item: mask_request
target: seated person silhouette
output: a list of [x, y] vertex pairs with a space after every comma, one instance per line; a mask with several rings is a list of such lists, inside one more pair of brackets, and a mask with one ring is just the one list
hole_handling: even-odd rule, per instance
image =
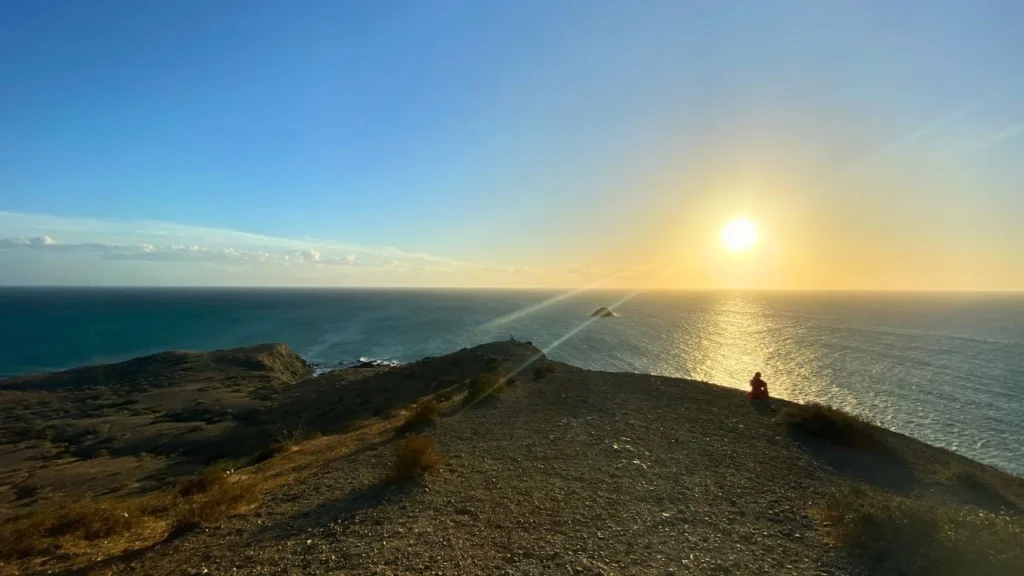
[[751, 391], [746, 394], [747, 399], [767, 399], [769, 395], [766, 382], [761, 377], [761, 373], [757, 371], [750, 381]]

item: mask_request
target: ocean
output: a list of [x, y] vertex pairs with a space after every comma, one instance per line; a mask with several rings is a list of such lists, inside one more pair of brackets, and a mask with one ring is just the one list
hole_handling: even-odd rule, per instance
[[[229, 289], [112, 289], [0, 288], [0, 377], [114, 361], [170, 349], [208, 350], [267, 342], [285, 342], [306, 359], [329, 368], [367, 358], [405, 362], [511, 336], [536, 343], [554, 359], [593, 369], [650, 373], [697, 379], [744, 389], [753, 372], [761, 370], [773, 395], [793, 400], [825, 402], [866, 417], [884, 426], [1024, 477], [1024, 294], [651, 292], [590, 291], [579, 293], [489, 290]], [[613, 306], [618, 317], [594, 319], [588, 315], [600, 306]]]

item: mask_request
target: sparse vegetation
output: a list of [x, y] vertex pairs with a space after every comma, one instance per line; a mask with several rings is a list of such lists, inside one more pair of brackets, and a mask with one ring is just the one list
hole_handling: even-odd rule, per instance
[[399, 482], [422, 478], [442, 465], [443, 459], [435, 448], [434, 441], [430, 438], [422, 435], [410, 434], [396, 441], [394, 447], [394, 457], [391, 471], [388, 480], [392, 482]]
[[985, 469], [977, 466], [972, 466], [968, 463], [956, 462], [938, 471], [936, 477], [939, 481], [947, 486], [947, 490], [960, 499], [972, 504], [991, 511], [1005, 510], [1018, 513], [1022, 510], [1020, 501], [1010, 497], [1008, 493], [1003, 491], [1003, 483], [999, 481], [999, 476], [986, 473]]
[[[256, 504], [263, 494], [321, 465], [325, 459], [392, 436], [403, 421], [422, 425], [438, 418], [441, 404], [422, 383], [437, 384], [444, 402], [455, 398], [462, 375], [441, 377], [432, 373], [382, 374], [378, 380], [347, 387], [326, 384], [297, 396], [288, 408], [263, 404], [261, 399], [276, 400], [282, 387], [305, 375], [306, 368], [291, 370], [288, 350], [273, 345], [204, 354], [170, 353], [115, 365], [12, 380], [8, 389], [0, 390], [0, 443], [33, 443], [25, 471], [8, 477], [7, 505], [0, 512], [0, 572], [11, 569], [33, 572], [40, 566], [56, 572], [151, 545], [171, 534], [217, 523]], [[423, 477], [442, 462], [429, 438], [411, 444], [395, 459], [394, 480]], [[38, 480], [34, 475], [52, 457], [78, 456], [59, 475]], [[67, 480], [99, 471], [125, 471], [88, 489]], [[220, 458], [234, 458], [230, 465], [221, 460], [182, 480], [180, 468]], [[380, 414], [393, 407], [413, 407], [413, 411], [399, 410], [393, 420], [365, 419], [372, 408]], [[134, 429], [130, 438], [125, 435], [125, 417], [148, 421], [141, 435]], [[307, 440], [325, 432], [333, 435], [306, 451]], [[280, 367], [273, 358], [251, 356], [269, 350], [283, 357]], [[493, 374], [480, 380], [490, 390], [501, 381]], [[225, 418], [236, 422], [232, 427], [208, 425]], [[333, 434], [346, 430], [355, 431], [334, 441]], [[350, 383], [346, 373], [337, 374], [338, 382]], [[175, 394], [147, 395], [158, 388]], [[172, 455], [176, 466], [161, 465]], [[99, 463], [84, 460], [97, 457], [110, 458]], [[257, 467], [228, 472], [258, 462]]]
[[57, 501], [42, 506], [27, 514], [7, 521], [0, 532], [0, 558], [8, 560], [56, 552], [70, 540], [92, 541], [110, 537], [129, 531], [143, 521], [135, 507], [122, 502], [105, 501], [70, 503]]
[[984, 479], [975, 471], [961, 465], [954, 465], [945, 469], [939, 474], [939, 478], [947, 483], [960, 485], [971, 489], [982, 490], [988, 489], [988, 486]]
[[356, 431], [362, 429], [378, 421], [374, 419], [366, 418], [364, 419], [354, 420], [348, 425], [347, 430], [349, 432]]
[[[600, 413], [613, 414], [615, 419], [606, 436], [613, 441], [628, 430], [618, 414], [640, 419], [644, 404], [625, 405], [621, 413], [616, 412], [622, 391], [612, 376], [595, 376], [594, 387], [582, 381], [583, 373], [546, 359], [508, 377], [506, 371], [526, 360], [525, 354], [480, 372], [489, 355], [472, 353], [458, 362], [423, 370], [416, 380], [395, 370], [348, 378], [344, 373], [294, 387], [281, 403], [258, 407], [251, 398], [222, 403], [233, 414], [246, 414], [231, 426], [212, 427], [193, 421], [163, 423], [174, 443], [129, 441], [107, 442], [125, 428], [112, 416], [110, 428], [90, 427], [88, 434], [80, 433], [78, 418], [53, 419], [51, 431], [83, 446], [110, 445], [110, 460], [72, 462], [86, 473], [98, 475], [116, 471], [125, 463], [140, 470], [111, 477], [109, 491], [98, 481], [58, 503], [47, 499], [74, 484], [30, 468], [10, 472], [8, 481], [38, 486], [35, 501], [13, 500], [21, 485], [11, 485], [0, 522], [0, 573], [88, 573], [102, 569], [168, 573], [192, 567], [192, 560], [220, 551], [232, 561], [209, 567], [213, 573], [247, 560], [243, 551], [216, 548], [226, 542], [218, 531], [190, 536], [183, 546], [159, 546], [163, 551], [152, 555], [146, 550], [171, 535], [215, 524], [258, 505], [261, 498], [287, 484], [288, 498], [274, 498], [261, 518], [231, 522], [232, 532], [243, 536], [229, 542], [255, 542], [273, 549], [267, 571], [300, 561], [316, 546], [294, 546], [294, 535], [323, 524], [322, 514], [296, 516], [297, 511], [328, 505], [328, 516], [344, 520], [367, 506], [392, 506], [420, 514], [416, 500], [417, 480], [432, 479], [445, 460], [423, 429], [440, 417], [441, 408], [454, 409], [464, 393], [468, 406], [523, 380], [550, 378], [542, 385], [516, 389], [493, 408], [533, 411], [545, 400], [543, 420], [506, 420], [512, 427], [495, 429], [501, 422], [466, 413], [454, 421], [442, 447], [449, 455], [468, 457], [448, 481], [459, 495], [451, 508], [442, 505], [438, 510], [464, 517], [448, 526], [456, 533], [494, 509], [477, 505], [496, 477], [507, 477], [511, 465], [524, 481], [523, 491], [507, 499], [515, 515], [542, 520], [536, 527], [545, 528], [549, 519], [562, 523], [561, 513], [580, 514], [580, 525], [606, 525], [608, 511], [615, 512], [614, 525], [634, 525], [637, 512], [629, 506], [638, 493], [625, 492], [621, 509], [550, 507], [545, 500], [532, 498], [533, 483], [572, 482], [574, 490], [590, 470], [605, 470], [623, 458], [624, 471], [601, 475], [610, 479], [578, 493], [581, 498], [601, 498], [614, 491], [635, 488], [647, 499], [649, 484], [619, 481], [646, 468], [643, 455], [626, 455], [638, 443], [624, 440], [607, 451], [578, 452], [591, 460], [577, 462], [579, 468], [547, 472], [564, 464], [565, 450], [558, 450], [562, 437], [535, 424], [560, 422], [561, 431], [580, 413], [577, 400], [545, 402], [564, 395], [546, 384], [567, 375], [587, 386], [567, 393], [588, 392], [592, 405], [582, 406], [600, 427]], [[722, 498], [704, 498], [692, 511], [709, 519], [700, 527], [708, 533], [707, 550], [720, 549], [731, 555], [751, 531], [763, 533], [764, 565], [792, 562], [794, 572], [822, 569], [843, 569], [817, 562], [839, 560], [837, 552], [848, 552], [855, 567], [866, 573], [933, 574], [964, 573], [983, 575], [1021, 572], [1021, 543], [1024, 539], [1017, 507], [987, 506], [997, 498], [969, 488], [986, 487], [993, 493], [1000, 490], [1014, 506], [1021, 498], [1013, 479], [964, 459], [941, 458], [941, 453], [929, 447], [923, 458], [861, 420], [824, 405], [797, 406], [779, 417], [794, 433], [851, 446], [863, 446], [862, 432], [908, 457], [898, 464], [916, 475], [906, 491], [853, 468], [867, 464], [883, 467], [893, 463], [870, 449], [857, 453], [814, 442], [797, 447], [791, 442], [775, 442], [775, 434], [761, 434], [768, 425], [781, 432], [783, 423], [765, 420], [763, 414], [737, 414], [734, 392], [693, 388], [694, 398], [712, 399], [724, 412], [710, 411], [679, 421], [678, 410], [651, 410], [652, 424], [669, 431], [672, 437], [693, 439], [676, 444], [674, 439], [650, 434], [650, 452], [664, 459], [664, 469], [681, 469], [693, 465], [701, 473], [679, 477], [687, 485], [710, 483], [721, 473], [752, 475], [738, 478], [724, 512]], [[841, 490], [812, 511], [834, 550], [806, 538], [806, 494], [819, 494], [855, 482], [889, 487], [908, 497], [895, 497], [875, 489]], [[741, 460], [744, 466], [722, 472], [719, 449], [708, 451], [703, 427], [712, 427], [721, 420], [732, 430], [755, 430], [757, 436], [740, 433], [724, 439], [731, 461]], [[672, 524], [675, 510], [687, 505], [688, 492], [666, 484], [651, 494]], [[371, 565], [395, 559], [369, 553], [349, 567], [338, 562], [311, 565], [311, 570], [373, 571]], [[504, 457], [478, 467], [470, 443], [493, 437], [492, 433], [510, 440], [489, 446], [487, 454]], [[345, 534], [358, 547], [393, 526], [387, 525], [362, 532], [354, 530]], [[258, 465], [247, 469], [240, 460], [216, 462], [203, 469], [199, 466], [216, 458], [247, 458], [262, 447]], [[670, 400], [684, 409], [691, 405], [681, 389], [672, 388]], [[382, 461], [372, 452], [384, 442], [394, 451]], [[142, 406], [160, 417], [164, 410], [144, 396]], [[646, 402], [662, 402], [660, 394], [636, 394]], [[562, 543], [553, 541], [548, 553], [565, 553]], [[770, 480], [804, 475], [797, 484]], [[390, 417], [367, 419], [371, 408]], [[594, 547], [617, 544], [612, 540], [593, 540]], [[665, 563], [677, 564], [680, 557], [665, 554]], [[763, 530], [766, 516], [779, 529]], [[151, 446], [167, 446], [168, 459]], [[42, 439], [35, 448], [41, 451], [52, 446]], [[60, 447], [65, 456], [75, 448], [74, 444]], [[301, 493], [304, 499], [296, 505], [290, 495]], [[826, 466], [811, 462], [809, 456], [820, 457]], [[850, 467], [831, 466], [835, 461], [850, 462]], [[200, 438], [182, 437], [186, 433], [204, 433]], [[652, 530], [663, 530], [665, 523], [651, 524]], [[587, 570], [593, 567], [572, 565], [571, 570]], [[771, 548], [798, 533], [781, 548]], [[222, 405], [214, 400], [194, 406]], [[492, 531], [497, 538], [506, 538], [506, 532]], [[94, 498], [81, 504], [70, 498]], [[403, 557], [420, 558], [403, 550]], [[545, 437], [555, 450], [546, 449]], [[323, 432], [329, 436], [311, 441]], [[117, 460], [129, 454], [134, 460]]]
[[310, 437], [310, 433], [303, 431], [304, 417], [292, 432], [288, 432], [283, 429], [277, 436], [276, 441], [271, 442], [258, 450], [249, 460], [249, 464], [255, 464], [263, 462], [280, 454], [292, 451], [296, 448], [301, 441]]
[[255, 454], [251, 459], [249, 463], [252, 464], [257, 464], [263, 462], [283, 453], [287, 452], [292, 449], [292, 444], [286, 441], [276, 441], [269, 444]]
[[837, 445], [852, 447], [864, 447], [876, 444], [880, 441], [875, 428], [865, 420], [833, 407], [817, 403], [795, 404], [787, 407], [780, 413], [780, 420], [792, 431], [807, 437], [823, 439]]
[[178, 488], [179, 495], [187, 497], [208, 492], [224, 482], [228, 473], [223, 466], [215, 464], [205, 468], [195, 475], [183, 481]]
[[172, 532], [181, 532], [217, 523], [238, 512], [254, 505], [260, 500], [258, 494], [244, 478], [228, 476], [222, 473], [221, 478], [205, 488], [207, 490], [196, 497], [184, 502], [174, 510], [171, 524]]
[[31, 498], [37, 495], [41, 488], [36, 484], [29, 481], [24, 481], [14, 486], [13, 490], [15, 498], [18, 500], [22, 500]]
[[548, 364], [544, 364], [536, 367], [534, 371], [534, 379], [542, 379], [552, 375], [556, 373], [556, 368], [552, 365]]
[[815, 516], [824, 523], [827, 539], [856, 556], [888, 564], [899, 564], [906, 573], [923, 575], [964, 574], [995, 575], [1024, 573], [1024, 518], [985, 513], [966, 507], [948, 507], [900, 497], [862, 487], [836, 491], [822, 507], [813, 511]]
[[471, 405], [489, 396], [500, 393], [504, 390], [504, 382], [502, 378], [496, 374], [492, 373], [485, 373], [477, 376], [470, 380], [468, 384], [467, 393], [463, 401], [464, 405]]
[[441, 411], [438, 403], [432, 399], [428, 399], [418, 404], [402, 425], [401, 429], [404, 431], [420, 429], [429, 425], [436, 421], [440, 416]]
[[149, 537], [153, 533], [143, 530], [144, 526], [156, 527], [158, 533], [186, 530], [215, 523], [256, 504], [261, 492], [246, 478], [225, 473], [226, 462], [206, 468], [195, 476], [183, 482], [173, 491], [163, 491], [125, 499], [112, 498], [81, 501], [57, 500], [38, 505], [28, 513], [5, 520], [0, 528], [0, 560], [15, 560], [33, 556], [50, 555], [70, 548], [81, 550], [86, 543], [123, 536], [130, 538], [145, 534]]

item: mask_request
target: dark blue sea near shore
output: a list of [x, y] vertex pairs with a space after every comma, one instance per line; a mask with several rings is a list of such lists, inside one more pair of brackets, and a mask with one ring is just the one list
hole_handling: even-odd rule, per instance
[[[364, 358], [409, 361], [511, 336], [548, 348], [551, 358], [594, 369], [651, 373], [699, 379], [743, 389], [753, 371], [762, 370], [773, 394], [790, 399], [823, 401], [863, 415], [884, 426], [1024, 476], [1024, 294], [647, 292], [639, 293], [592, 291], [559, 298], [557, 292], [478, 290], [318, 290], [0, 288], [0, 377], [125, 359], [168, 349], [206, 350], [275, 341], [285, 342], [307, 359], [327, 367]], [[591, 320], [588, 315], [597, 307], [617, 304], [615, 318]]]

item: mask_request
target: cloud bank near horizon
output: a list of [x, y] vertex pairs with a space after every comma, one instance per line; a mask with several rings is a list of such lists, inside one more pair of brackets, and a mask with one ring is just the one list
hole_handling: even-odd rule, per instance
[[495, 266], [474, 264], [446, 257], [387, 246], [371, 246], [331, 240], [282, 238], [227, 229], [209, 228], [155, 221], [108, 221], [0, 211], [0, 271], [0, 284], [174, 284], [307, 285], [380, 285], [413, 286], [418, 285], [517, 286], [536, 285], [542, 278], [570, 284], [598, 275], [597, 271], [574, 265], [554, 272], [523, 266]]
[[12, 237], [0, 238], [0, 249], [23, 249], [51, 253], [77, 253], [94, 254], [105, 260], [160, 262], [174, 261], [219, 264], [234, 264], [243, 263], [280, 264], [363, 265], [354, 254], [339, 256], [326, 256], [316, 248], [299, 249], [276, 253], [261, 251], [240, 250], [235, 248], [209, 249], [196, 244], [186, 245], [155, 245], [147, 243], [126, 244], [93, 242], [89, 243], [73, 243], [59, 242], [48, 236], [35, 237]]

